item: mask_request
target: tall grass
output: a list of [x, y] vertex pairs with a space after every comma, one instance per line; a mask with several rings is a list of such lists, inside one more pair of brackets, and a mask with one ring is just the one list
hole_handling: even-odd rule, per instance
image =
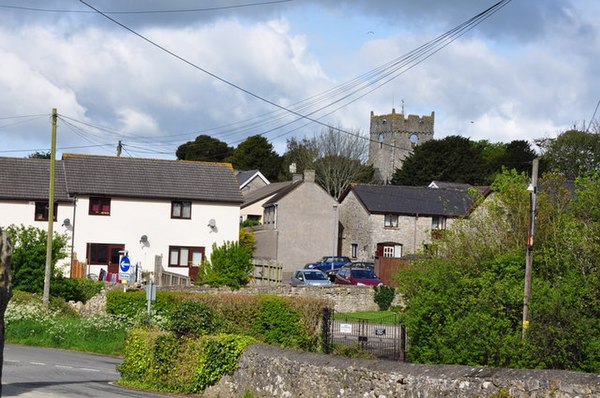
[[54, 302], [50, 309], [45, 309], [39, 296], [16, 292], [15, 297], [10, 301], [5, 314], [5, 339], [6, 343], [22, 344], [26, 345], [77, 350], [105, 354], [118, 355], [122, 354], [127, 331], [133, 326], [133, 322], [129, 320], [110, 315], [81, 316], [73, 312], [69, 308]]

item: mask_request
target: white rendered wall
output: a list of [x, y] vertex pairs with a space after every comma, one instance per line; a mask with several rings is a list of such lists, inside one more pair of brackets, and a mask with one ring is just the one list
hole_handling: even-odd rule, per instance
[[[138, 263], [143, 271], [154, 271], [154, 263], [155, 255], [163, 255], [163, 268], [167, 271], [187, 275], [188, 268], [168, 267], [169, 246], [205, 247], [205, 257], [210, 259], [213, 243], [220, 245], [226, 241], [239, 241], [239, 205], [232, 205], [192, 202], [191, 219], [171, 219], [171, 200], [139, 200], [111, 198], [110, 216], [89, 215], [89, 197], [80, 197], [77, 201], [76, 208], [74, 250], [79, 261], [86, 261], [87, 243], [124, 244], [133, 267]], [[99, 266], [88, 266], [88, 272], [99, 274], [100, 268], [106, 268], [106, 266]], [[215, 219], [216, 226], [213, 230], [207, 225], [210, 219]], [[140, 244], [141, 235], [147, 235], [148, 244]]]

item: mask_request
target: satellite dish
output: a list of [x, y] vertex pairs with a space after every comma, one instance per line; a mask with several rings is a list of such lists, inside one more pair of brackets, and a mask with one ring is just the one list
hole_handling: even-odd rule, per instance
[[208, 226], [212, 228], [215, 228], [216, 227], [216, 223], [214, 219], [210, 219], [208, 222]]

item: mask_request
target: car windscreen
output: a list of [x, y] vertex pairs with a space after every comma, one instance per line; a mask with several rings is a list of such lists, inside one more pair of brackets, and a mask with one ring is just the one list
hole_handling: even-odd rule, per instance
[[377, 277], [376, 276], [373, 271], [372, 271], [368, 269], [354, 269], [350, 272], [354, 278], [363, 279], [374, 279]]
[[323, 280], [327, 279], [327, 277], [324, 273], [320, 272], [306, 272], [305, 274], [305, 278], [308, 280]]

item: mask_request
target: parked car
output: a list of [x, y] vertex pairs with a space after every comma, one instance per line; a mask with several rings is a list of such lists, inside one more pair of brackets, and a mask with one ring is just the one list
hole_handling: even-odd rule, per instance
[[351, 262], [350, 258], [345, 256], [326, 256], [317, 262], [306, 264], [304, 268], [307, 269], [317, 269], [326, 273], [340, 268], [345, 265], [350, 264]]
[[329, 278], [332, 282], [335, 282], [335, 276], [339, 270], [340, 270], [347, 267], [360, 268], [369, 269], [373, 271], [374, 271], [374, 263], [372, 262], [364, 261], [360, 261], [358, 262], [352, 262], [345, 265], [340, 268], [332, 270], [327, 272], [327, 274]]
[[353, 285], [361, 285], [378, 286], [383, 284], [381, 280], [377, 276], [372, 269], [361, 267], [357, 268], [355, 267], [347, 266], [339, 269], [335, 275], [335, 279], [334, 283], [338, 284]]
[[313, 269], [301, 269], [296, 271], [292, 274], [290, 284], [293, 286], [326, 286], [332, 284], [328, 277], [325, 273], [319, 270]]

